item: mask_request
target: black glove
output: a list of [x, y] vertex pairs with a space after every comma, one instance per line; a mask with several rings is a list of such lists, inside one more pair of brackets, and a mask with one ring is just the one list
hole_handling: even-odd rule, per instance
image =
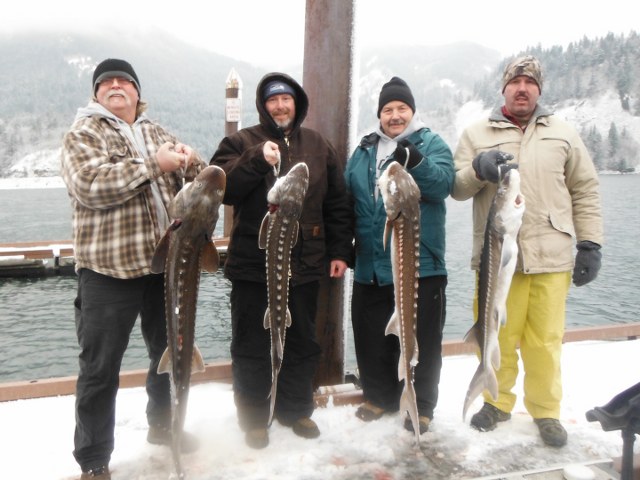
[[576, 246], [578, 250], [575, 261], [575, 264], [573, 272], [573, 283], [577, 286], [582, 286], [590, 282], [596, 278], [601, 266], [601, 259], [602, 255], [600, 251], [601, 246], [596, 243], [589, 241], [581, 241]]
[[[398, 142], [396, 150], [394, 152], [394, 160], [401, 164], [407, 169], [413, 168], [422, 160], [423, 156], [417, 148], [410, 142], [406, 138]], [[408, 160], [407, 157], [407, 149], [408, 151]]]
[[514, 158], [512, 154], [496, 150], [490, 150], [488, 151], [482, 152], [475, 157], [472, 162], [472, 166], [476, 173], [476, 176], [481, 180], [486, 180], [494, 183], [498, 183], [499, 175], [498, 165], [504, 165], [501, 171], [505, 172], [509, 169], [514, 168], [518, 168], [517, 164], [507, 164], [506, 162]]

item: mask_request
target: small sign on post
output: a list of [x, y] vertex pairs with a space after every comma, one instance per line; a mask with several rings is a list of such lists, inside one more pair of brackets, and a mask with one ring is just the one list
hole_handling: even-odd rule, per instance
[[225, 122], [230, 123], [239, 123], [241, 120], [241, 100], [238, 98], [230, 98], [226, 97], [225, 114]]

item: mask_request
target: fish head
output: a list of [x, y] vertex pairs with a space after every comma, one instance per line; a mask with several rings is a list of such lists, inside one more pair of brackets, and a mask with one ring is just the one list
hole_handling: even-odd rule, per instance
[[283, 215], [290, 217], [299, 218], [302, 212], [302, 208], [308, 187], [309, 181], [309, 171], [308, 166], [304, 163], [296, 163], [285, 176], [278, 178], [276, 182], [267, 194], [267, 200], [270, 205], [276, 206], [278, 211]]
[[215, 224], [219, 216], [218, 211], [224, 196], [226, 185], [226, 176], [223, 170], [217, 166], [207, 166], [197, 175], [193, 181], [186, 184], [178, 193], [169, 206], [169, 214], [173, 219], [180, 218], [184, 221], [186, 217], [208, 219], [208, 225]]
[[379, 190], [383, 200], [387, 216], [389, 220], [393, 221], [401, 215], [411, 218], [415, 218], [419, 213], [419, 207], [420, 191], [412, 176], [399, 163], [394, 161], [388, 167], [381, 175], [378, 181]]
[[502, 225], [505, 230], [510, 230], [520, 226], [525, 207], [525, 199], [520, 187], [521, 183], [521, 177], [519, 171], [514, 168], [510, 168], [503, 175], [501, 171], [500, 179], [495, 199], [496, 205], [496, 222]]

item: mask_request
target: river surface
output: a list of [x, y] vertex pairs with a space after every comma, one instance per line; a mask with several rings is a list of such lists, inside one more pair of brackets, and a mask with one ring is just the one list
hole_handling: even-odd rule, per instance
[[[31, 279], [0, 279], [0, 382], [39, 379], [77, 374], [77, 356], [79, 351], [75, 336], [73, 310], [76, 282], [74, 275]], [[596, 281], [580, 288], [572, 287], [567, 304], [567, 328], [630, 323], [639, 321], [640, 252], [637, 245], [640, 232], [640, 175], [602, 175], [600, 179], [605, 229], [602, 269]], [[24, 188], [20, 189], [0, 189], [0, 243], [24, 241], [58, 241], [71, 239], [71, 212], [65, 188]], [[447, 219], [447, 267], [449, 272], [445, 339], [460, 339], [472, 324], [473, 274], [469, 268], [471, 245], [471, 201], [459, 202], [449, 199]], [[202, 274], [197, 312], [196, 341], [207, 362], [228, 359], [231, 328], [229, 309], [229, 283], [220, 273]], [[142, 338], [136, 325], [123, 364], [123, 369], [146, 368], [148, 362]], [[354, 370], [355, 365], [347, 301], [345, 324], [346, 370]], [[350, 287], [345, 293], [348, 299]], [[350, 276], [345, 285], [350, 285]]]

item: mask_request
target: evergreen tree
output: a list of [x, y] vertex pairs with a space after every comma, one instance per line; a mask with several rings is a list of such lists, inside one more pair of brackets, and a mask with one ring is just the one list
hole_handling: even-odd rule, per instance
[[618, 171], [623, 172], [628, 172], [635, 169], [638, 164], [638, 155], [640, 151], [640, 144], [632, 138], [625, 126], [620, 134], [620, 138], [618, 154]]
[[615, 123], [611, 122], [608, 134], [608, 152], [609, 156], [607, 164], [607, 168], [615, 171], [619, 171], [620, 166], [617, 158], [619, 149], [619, 143], [620, 143], [618, 131]]
[[605, 168], [604, 147], [602, 136], [595, 125], [593, 125], [589, 128], [585, 127], [582, 129], [581, 136], [584, 140], [584, 142], [592, 158], [596, 170], [601, 170]]

